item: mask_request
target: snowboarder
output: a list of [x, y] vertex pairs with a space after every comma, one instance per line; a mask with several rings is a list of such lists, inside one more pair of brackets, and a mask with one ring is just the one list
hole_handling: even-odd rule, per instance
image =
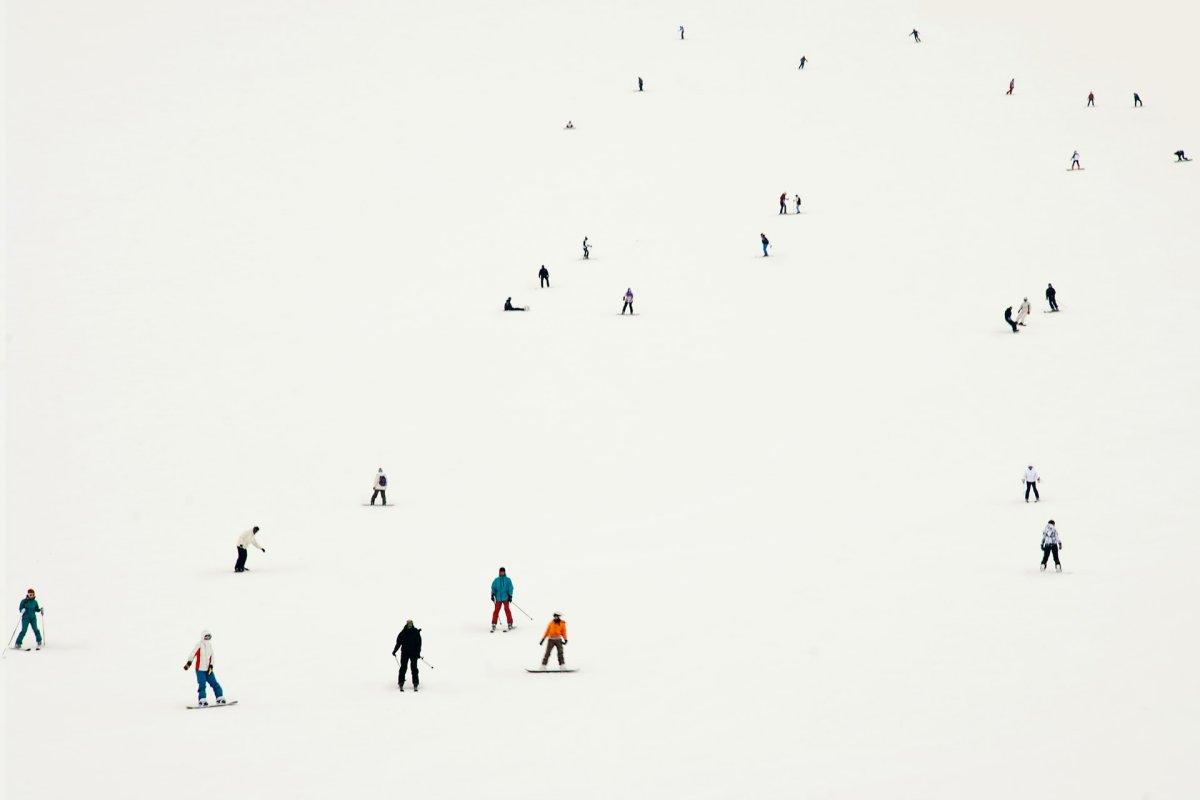
[[806, 56], [802, 56], [799, 63], [799, 69], [803, 70], [807, 62]]
[[796, 215], [801, 213], [801, 198], [797, 193], [794, 197], [795, 211]]
[[542, 265], [538, 273], [540, 284], [540, 288], [543, 287], [547, 288], [550, 287], [549, 272], [545, 265]]
[[382, 499], [382, 505], [387, 506], [386, 495], [387, 479], [382, 466], [378, 470], [373, 489], [373, 493], [370, 500], [370, 505], [374, 507], [377, 496]]
[[563, 648], [567, 643], [567, 626], [560, 613], [555, 612], [543, 635], [539, 645], [545, 644], [545, 650], [541, 664], [543, 669], [548, 663], [552, 650], [556, 650], [559, 667], [565, 666], [565, 660]]
[[1035, 502], [1040, 502], [1040, 495], [1038, 491], [1037, 485], [1040, 481], [1040, 477], [1033, 465], [1029, 465], [1026, 470], [1024, 475], [1025, 489], [1025, 502], [1028, 503], [1030, 491], [1032, 491], [1035, 497]]
[[680, 25], [678, 29], [679, 31], [681, 41], [682, 40], [684, 40], [685, 36], [685, 31], [684, 26]]
[[1012, 95], [1015, 87], [1015, 77], [1014, 79], [1010, 79], [1010, 83], [1007, 90], [1006, 95]]
[[511, 297], [508, 297], [504, 304], [504, 311], [527, 311], [527, 307], [518, 307], [513, 305]]
[[190, 657], [183, 667], [185, 672], [195, 664], [195, 675], [198, 687], [198, 706], [207, 707], [206, 688], [210, 685], [214, 691], [217, 705], [225, 704], [223, 689], [215, 678], [214, 653], [211, 643], [212, 635], [210, 631], [203, 629], [199, 642], [194, 646]]
[[1004, 318], [1007, 324], [1011, 326], [1013, 333], [1018, 333], [1018, 327], [1012, 316], [1012, 307], [1010, 306], [1005, 309]]
[[1043, 552], [1043, 557], [1041, 563], [1041, 570], [1045, 571], [1049, 558], [1053, 556], [1056, 572], [1061, 572], [1062, 570], [1059, 554], [1063, 546], [1053, 519], [1051, 519], [1043, 530], [1041, 547]]
[[768, 256], [768, 248], [771, 244], [765, 234], [760, 232], [760, 239], [764, 258]]
[[510, 606], [514, 596], [513, 582], [507, 577], [505, 567], [500, 567], [498, 575], [491, 584], [491, 599], [494, 603], [491, 630], [495, 632], [500, 612], [502, 606], [505, 613], [508, 631], [513, 629], [513, 619]]
[[642, 77], [637, 77], [638, 92], [644, 91], [644, 83]]
[[588, 261], [590, 254], [590, 246], [588, 242], [588, 237], [585, 236], [582, 244], [583, 254], [583, 258]]
[[1078, 170], [1082, 169], [1080, 162], [1080, 156], [1077, 150], [1073, 152], [1071, 159], [1071, 165], [1070, 170]]
[[787, 208], [787, 196], [786, 191], [780, 195], [779, 200], [779, 214], [785, 215], [788, 213]]
[[916, 44], [921, 42], [919, 35], [919, 33], [915, 27], [909, 35], [913, 37]]
[[256, 534], [261, 529], [257, 526], [253, 526], [251, 529], [244, 532], [238, 537], [237, 544], [237, 559], [235, 565], [235, 572], [241, 572], [248, 571], [246, 564], [248, 553], [248, 548], [252, 546], [259, 549], [265, 554], [265, 548], [261, 547], [256, 538]]
[[1174, 154], [1177, 159], [1177, 163], [1180, 162], [1191, 161], [1191, 159], [1186, 157], [1184, 150], [1177, 150]]
[[1094, 102], [1094, 92], [1089, 92], [1087, 99], [1087, 107], [1094, 107], [1095, 103]]
[[1021, 326], [1025, 326], [1025, 321], [1024, 321], [1032, 309], [1027, 297], [1025, 297], [1018, 308], [1016, 319], [1017, 324]]
[[36, 642], [36, 649], [40, 650], [43, 645], [43, 637], [38, 625], [36, 615], [44, 612], [36, 598], [35, 589], [29, 587], [25, 597], [19, 603], [18, 607], [21, 614], [21, 628], [14, 645], [15, 650], [21, 648], [28, 629], [32, 627]]
[[398, 683], [400, 691], [404, 691], [406, 672], [411, 664], [413, 684], [413, 690], [418, 692], [419, 684], [418, 662], [420, 658], [422, 644], [421, 630], [416, 628], [411, 619], [406, 621], [403, 629], [397, 636], [395, 646], [392, 652], [393, 657], [400, 651], [400, 667], [398, 677]]
[[1047, 288], [1045, 291], [1045, 296], [1049, 304], [1051, 311], [1056, 312], [1059, 310], [1056, 300], [1056, 291], [1052, 284], [1048, 284]]
[[1134, 108], [1141, 107], [1143, 104], [1139, 94], [1136, 91], [1133, 95], [1134, 104]]
[[627, 309], [632, 316], [634, 314], [633, 303], [634, 296], [630, 287], [627, 290], [623, 297], [623, 306], [621, 311], [621, 315], [625, 314]]
[[567, 124], [564, 127], [564, 129], [571, 130], [575, 129], [573, 123], [570, 119]]

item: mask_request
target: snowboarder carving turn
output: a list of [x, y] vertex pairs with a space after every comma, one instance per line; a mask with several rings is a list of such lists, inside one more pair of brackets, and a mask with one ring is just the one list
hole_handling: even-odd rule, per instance
[[1040, 495], [1037, 486], [1040, 481], [1040, 477], [1037, 471], [1033, 465], [1029, 465], [1024, 473], [1025, 491], [1024, 499], [1027, 504], [1029, 501], [1029, 495], [1032, 490], [1035, 497], [1035, 502], [1040, 502]]
[[21, 615], [20, 624], [20, 630], [14, 645], [14, 649], [22, 649], [24, 640], [28, 630], [31, 626], [34, 633], [36, 643], [35, 647], [39, 651], [43, 646], [43, 636], [38, 624], [36, 615], [41, 612], [44, 616], [44, 608], [37, 602], [35, 588], [29, 588], [25, 596], [19, 603], [18, 609]]
[[418, 662], [420, 658], [422, 644], [421, 631], [415, 627], [414, 623], [411, 619], [406, 621], [402, 631], [398, 634], [392, 654], [394, 658], [398, 650], [400, 653], [400, 666], [398, 676], [398, 683], [400, 691], [404, 691], [406, 672], [411, 664], [414, 693], [419, 687], [419, 679]]
[[1045, 571], [1049, 559], [1053, 556], [1056, 572], [1061, 572], [1062, 570], [1059, 554], [1063, 546], [1056, 527], [1055, 521], [1051, 519], [1043, 530], [1041, 547], [1043, 552], [1040, 570]]
[[207, 707], [206, 691], [207, 687], [212, 687], [216, 697], [216, 703], [221, 706], [226, 703], [223, 690], [215, 677], [214, 652], [211, 643], [212, 635], [210, 631], [203, 630], [199, 641], [194, 647], [191, 655], [183, 667], [185, 672], [195, 664], [195, 676], [197, 681], [198, 707]]
[[507, 576], [505, 567], [499, 567], [498, 575], [491, 584], [491, 600], [495, 603], [491, 623], [491, 632], [496, 630], [500, 612], [502, 607], [505, 613], [507, 624], [507, 630], [513, 630], [513, 618], [510, 606], [514, 596], [514, 588], [511, 579]]
[[560, 668], [565, 667], [565, 658], [563, 648], [567, 643], [567, 626], [560, 613], [555, 612], [543, 635], [539, 645], [545, 644], [545, 649], [541, 665], [543, 669], [547, 666], [552, 650], [557, 651], [557, 660]]
[[378, 470], [373, 489], [373, 492], [370, 501], [370, 505], [374, 507], [377, 496], [382, 499], [382, 505], [387, 506], [386, 496], [387, 478], [381, 466]]
[[1052, 284], [1049, 283], [1045, 291], [1045, 296], [1050, 307], [1050, 312], [1058, 312], [1059, 310], [1056, 300], [1056, 291]]
[[248, 548], [252, 546], [258, 549], [265, 555], [266, 550], [257, 542], [256, 535], [260, 528], [254, 525], [251, 529], [246, 531], [241, 534], [237, 541], [237, 559], [235, 563], [235, 572], [240, 573], [249, 569], [245, 566], [248, 555]]

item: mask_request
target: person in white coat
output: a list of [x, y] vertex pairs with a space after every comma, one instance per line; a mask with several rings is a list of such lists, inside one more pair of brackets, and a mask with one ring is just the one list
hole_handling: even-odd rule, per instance
[[1040, 502], [1040, 496], [1037, 485], [1040, 481], [1040, 477], [1033, 465], [1029, 465], [1026, 470], [1024, 475], [1025, 489], [1025, 502], [1028, 503], [1030, 491], [1032, 491], [1035, 497], [1035, 502]]
[[1043, 530], [1041, 547], [1043, 552], [1043, 557], [1041, 561], [1041, 570], [1045, 571], [1049, 558], [1053, 556], [1056, 572], [1062, 571], [1059, 553], [1063, 546], [1053, 519], [1051, 519]]
[[373, 489], [373, 493], [370, 500], [370, 505], [374, 506], [377, 497], [382, 498], [382, 505], [387, 506], [386, 496], [387, 478], [381, 466], [378, 470]]
[[214, 655], [211, 643], [212, 635], [210, 631], [203, 630], [198, 644], [194, 645], [188, 660], [182, 668], [186, 671], [195, 665], [195, 675], [198, 687], [198, 706], [207, 706], [206, 689], [209, 685], [213, 688], [217, 704], [225, 704], [223, 689], [215, 678]]
[[235, 572], [240, 573], [248, 570], [245, 566], [248, 554], [248, 547], [254, 547], [259, 549], [265, 554], [265, 549], [257, 542], [256, 535], [259, 530], [259, 526], [255, 526], [239, 535], [237, 542], [237, 560], [235, 564]]
[[1031, 305], [1027, 297], [1025, 297], [1018, 309], [1016, 317], [1017, 325], [1024, 326], [1026, 317], [1031, 313]]

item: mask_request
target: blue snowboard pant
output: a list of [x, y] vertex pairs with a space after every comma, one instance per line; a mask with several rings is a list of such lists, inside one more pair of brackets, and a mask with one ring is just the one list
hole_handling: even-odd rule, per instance
[[223, 691], [220, 685], [215, 678], [215, 673], [210, 671], [196, 670], [195, 673], [198, 684], [198, 696], [199, 700], [206, 700], [206, 684], [212, 687], [218, 700], [223, 697]]

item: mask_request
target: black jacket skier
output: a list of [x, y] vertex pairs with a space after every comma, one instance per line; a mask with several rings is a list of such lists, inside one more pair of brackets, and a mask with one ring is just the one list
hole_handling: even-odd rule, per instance
[[1056, 301], [1056, 291], [1052, 284], [1048, 284], [1045, 294], [1047, 300], [1050, 306], [1051, 311], [1059, 311]]
[[1016, 323], [1012, 317], [1012, 307], [1010, 306], [1005, 309], [1004, 318], [1007, 323], [1011, 326], [1014, 333], [1018, 333], [1019, 331]]
[[545, 265], [542, 265], [538, 273], [540, 281], [540, 286], [545, 287], [550, 287], [549, 276], [549, 272]]
[[422, 642], [420, 629], [416, 629], [412, 620], [407, 620], [401, 632], [397, 636], [395, 646], [391, 654], [395, 657], [398, 650], [400, 654], [400, 669], [398, 677], [398, 682], [401, 692], [404, 688], [406, 672], [411, 662], [414, 691], [419, 687], [419, 681], [418, 662], [420, 658]]
[[525, 311], [528, 309], [525, 307], [519, 307], [513, 305], [511, 297], [506, 299], [504, 306], [504, 311]]

